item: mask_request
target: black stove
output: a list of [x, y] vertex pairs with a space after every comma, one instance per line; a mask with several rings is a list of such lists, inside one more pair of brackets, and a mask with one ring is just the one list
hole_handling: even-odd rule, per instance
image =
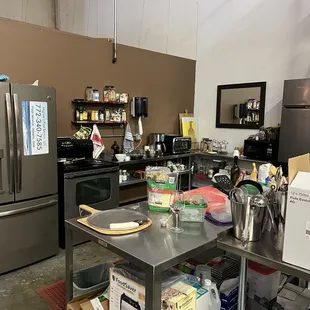
[[[58, 164], [58, 181], [59, 203], [59, 235], [60, 247], [65, 248], [65, 230], [64, 221], [67, 219], [75, 218], [80, 216], [79, 209], [79, 205], [84, 204], [99, 210], [113, 209], [119, 206], [119, 164], [115, 162], [93, 159], [93, 144], [91, 140], [79, 140], [71, 138], [57, 138]], [[74, 245], [88, 240], [76, 233], [74, 236]]]

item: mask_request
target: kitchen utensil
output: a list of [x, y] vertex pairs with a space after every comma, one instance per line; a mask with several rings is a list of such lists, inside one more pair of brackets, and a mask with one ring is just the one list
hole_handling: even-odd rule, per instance
[[160, 219], [161, 227], [166, 227], [167, 225], [167, 223], [173, 214], [172, 212], [166, 220], [166, 218], [162, 218]]
[[148, 227], [152, 224], [152, 221], [145, 215], [139, 212], [129, 209], [114, 209], [102, 211], [97, 210], [90, 207], [86, 205], [80, 205], [79, 208], [88, 212], [92, 214], [86, 218], [78, 219], [77, 221], [101, 233], [106, 234], [111, 234], [115, 235], [122, 234], [126, 234], [138, 231]]
[[216, 182], [213, 182], [214, 187], [215, 187], [227, 195], [229, 194], [229, 193], [233, 188], [234, 187], [230, 179], [226, 174], [220, 175], [221, 174], [218, 174], [214, 175], [214, 181]]
[[184, 207], [185, 209], [184, 192], [179, 190], [175, 192], [175, 194], [171, 196], [171, 200], [170, 207], [173, 213], [175, 213], [176, 217], [176, 226], [171, 228], [171, 231], [175, 233], [181, 233], [185, 230], [184, 229], [179, 227], [179, 216], [180, 212]]
[[[240, 192], [238, 196], [238, 194], [232, 191], [230, 195], [231, 206], [233, 226], [234, 234], [236, 238], [241, 240], [246, 243], [249, 241], [256, 241], [260, 239], [262, 234], [262, 230], [265, 216], [266, 205], [260, 203], [257, 200], [250, 196], [245, 201], [246, 193], [242, 195]], [[253, 199], [253, 203], [251, 204], [252, 199]]]

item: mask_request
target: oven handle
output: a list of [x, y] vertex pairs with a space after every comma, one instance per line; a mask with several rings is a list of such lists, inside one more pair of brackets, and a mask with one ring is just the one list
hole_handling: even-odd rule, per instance
[[71, 173], [65, 173], [64, 179], [73, 179], [85, 177], [89, 177], [99, 175], [104, 175], [113, 172], [117, 172], [119, 171], [119, 167], [112, 167], [110, 168], [105, 168], [104, 171], [101, 169], [97, 171], [99, 172], [93, 172], [95, 171], [89, 172], [85, 171], [81, 172]]

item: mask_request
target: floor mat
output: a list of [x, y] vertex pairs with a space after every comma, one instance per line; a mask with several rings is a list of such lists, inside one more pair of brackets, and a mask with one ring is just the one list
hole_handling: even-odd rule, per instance
[[66, 308], [65, 287], [65, 281], [60, 281], [58, 282], [53, 284], [49, 286], [38, 289], [37, 288], [37, 293], [46, 301], [53, 310], [65, 310]]

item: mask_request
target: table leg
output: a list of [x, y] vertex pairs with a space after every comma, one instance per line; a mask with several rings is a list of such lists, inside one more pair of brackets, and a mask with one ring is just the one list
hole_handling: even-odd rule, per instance
[[246, 304], [246, 294], [247, 276], [247, 267], [248, 263], [246, 258], [242, 257], [241, 258], [240, 272], [239, 287], [238, 306], [238, 310], [245, 310]]
[[146, 298], [145, 309], [152, 310], [161, 310], [161, 274], [155, 274], [155, 270], [153, 268], [149, 268], [146, 272]]
[[73, 231], [70, 229], [66, 227], [65, 232], [66, 243], [65, 256], [65, 271], [66, 291], [66, 302], [68, 303], [73, 297]]

